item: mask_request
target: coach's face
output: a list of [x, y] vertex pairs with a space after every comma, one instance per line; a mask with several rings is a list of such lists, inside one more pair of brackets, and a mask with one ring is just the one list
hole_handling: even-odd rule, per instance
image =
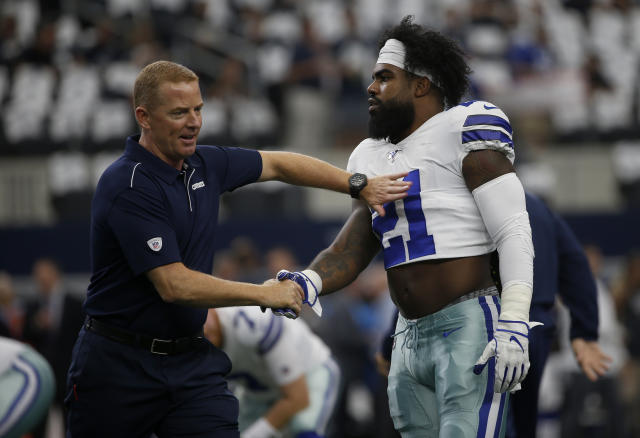
[[151, 141], [144, 145], [164, 161], [180, 170], [184, 159], [195, 153], [197, 139], [202, 123], [201, 111], [203, 104], [198, 81], [188, 82], [163, 82], [157, 91], [156, 105], [145, 110], [143, 130], [145, 129], [144, 135]]
[[412, 90], [406, 74], [402, 69], [389, 64], [376, 64], [372, 75], [373, 81], [367, 89], [369, 97], [368, 101], [370, 118], [369, 123], [369, 137], [376, 139], [383, 139], [388, 137], [392, 143], [396, 143], [406, 136], [415, 118], [415, 112], [412, 97]]

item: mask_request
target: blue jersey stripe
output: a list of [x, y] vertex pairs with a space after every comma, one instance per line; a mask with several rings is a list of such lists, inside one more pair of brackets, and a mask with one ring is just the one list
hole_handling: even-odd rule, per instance
[[510, 137], [501, 131], [492, 130], [486, 129], [476, 129], [478, 130], [464, 131], [462, 133], [462, 144], [477, 141], [492, 141], [497, 140], [508, 145], [513, 149], [513, 143]]
[[477, 125], [488, 125], [500, 127], [506, 130], [509, 134], [513, 134], [511, 126], [509, 122], [503, 118], [498, 116], [485, 114], [481, 114], [477, 115], [471, 115], [467, 117], [463, 126], [465, 127]]

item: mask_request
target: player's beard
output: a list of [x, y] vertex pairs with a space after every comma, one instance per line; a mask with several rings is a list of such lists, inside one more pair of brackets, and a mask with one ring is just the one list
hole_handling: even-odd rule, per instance
[[397, 97], [386, 102], [383, 102], [377, 99], [377, 108], [370, 114], [369, 125], [369, 137], [375, 139], [385, 139], [388, 137], [392, 143], [396, 143], [403, 139], [404, 134], [408, 131], [414, 120], [415, 116], [415, 110], [411, 101], [401, 101]]

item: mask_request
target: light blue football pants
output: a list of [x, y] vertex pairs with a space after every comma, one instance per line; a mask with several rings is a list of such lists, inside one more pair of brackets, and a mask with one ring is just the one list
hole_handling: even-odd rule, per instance
[[503, 437], [505, 431], [508, 394], [494, 393], [494, 368], [493, 357], [480, 375], [473, 374], [473, 366], [492, 337], [494, 325], [498, 319], [500, 301], [494, 288], [477, 291], [483, 294], [496, 294], [473, 298], [448, 306], [433, 314], [414, 320], [407, 320], [400, 315], [396, 327], [388, 386], [390, 411], [395, 427], [403, 438], [424, 437], [438, 438]]

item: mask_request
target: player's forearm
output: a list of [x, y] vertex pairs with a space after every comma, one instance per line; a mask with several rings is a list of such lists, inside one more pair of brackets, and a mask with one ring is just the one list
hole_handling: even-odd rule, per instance
[[308, 267], [320, 275], [322, 282], [322, 296], [334, 292], [350, 284], [368, 265], [379, 250], [379, 242], [373, 234], [371, 228], [369, 211], [365, 206], [354, 211], [330, 247], [321, 252]]

